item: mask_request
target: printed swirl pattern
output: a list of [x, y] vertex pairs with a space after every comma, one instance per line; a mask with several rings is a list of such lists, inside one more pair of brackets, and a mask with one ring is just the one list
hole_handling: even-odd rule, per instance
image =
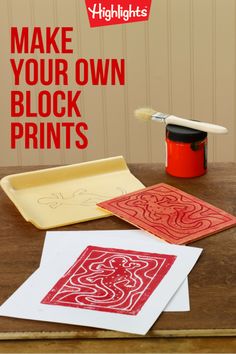
[[41, 302], [45, 304], [77, 307], [100, 311], [113, 312], [125, 314], [136, 315], [171, 267], [177, 256], [114, 249], [102, 248], [103, 247], [88, 246], [84, 252], [66, 274], [57, 283]]

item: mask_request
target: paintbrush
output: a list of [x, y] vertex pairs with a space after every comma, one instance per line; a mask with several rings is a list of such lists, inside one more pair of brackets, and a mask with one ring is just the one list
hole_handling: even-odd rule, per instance
[[222, 126], [204, 122], [194, 120], [186, 119], [172, 115], [167, 114], [159, 112], [157, 112], [154, 110], [150, 108], [141, 108], [136, 110], [135, 111], [134, 113], [136, 118], [146, 121], [151, 120], [159, 122], [163, 122], [167, 125], [168, 124], [172, 124], [176, 125], [190, 128], [206, 132], [220, 134], [224, 134], [228, 133], [228, 129]]

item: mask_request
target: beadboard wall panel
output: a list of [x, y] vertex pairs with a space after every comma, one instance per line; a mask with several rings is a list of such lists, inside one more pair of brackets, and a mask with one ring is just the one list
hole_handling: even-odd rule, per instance
[[[230, 133], [226, 136], [209, 136], [208, 157], [210, 161], [236, 161], [236, 103], [236, 4], [234, 0], [153, 0], [149, 22], [143, 22], [97, 28], [90, 28], [84, 0], [0, 0], [0, 15], [1, 27], [0, 36], [1, 46], [0, 77], [1, 83], [0, 98], [1, 126], [0, 135], [2, 150], [0, 157], [0, 165], [30, 165], [69, 164], [118, 155], [123, 155], [128, 162], [161, 162], [165, 160], [164, 125], [152, 122], [148, 123], [140, 122], [133, 117], [133, 112], [137, 107], [150, 106], [157, 110], [181, 116], [220, 124], [228, 127]], [[57, 89], [64, 90], [82, 90], [79, 100], [81, 117], [70, 117], [72, 122], [86, 121], [89, 128], [87, 134], [89, 145], [85, 150], [80, 150], [75, 147], [75, 132], [71, 138], [72, 143], [70, 148], [66, 148], [65, 138], [62, 133], [61, 149], [25, 149], [23, 140], [17, 143], [17, 149], [10, 149], [10, 122], [16, 120], [10, 117], [10, 91], [15, 88], [9, 62], [10, 56], [10, 26], [53, 26], [74, 26], [73, 39], [74, 53], [64, 57], [73, 63], [79, 58], [114, 58], [126, 60], [126, 82], [124, 86], [120, 85], [94, 86], [89, 82], [86, 86], [80, 87], [74, 82], [74, 65], [69, 66], [69, 86], [52, 86], [47, 89], [51, 92]], [[44, 86], [38, 85], [32, 88], [32, 106], [37, 106], [37, 94]], [[34, 118], [35, 122], [40, 123], [51, 119]], [[34, 54], [30, 56], [39, 59], [42, 55]], [[52, 53], [51, 58], [61, 57]], [[20, 86], [22, 90], [29, 87]], [[30, 119], [22, 118], [22, 122]]]
[[[11, 15], [9, 12], [10, 10], [6, 1], [0, 1], [1, 26], [0, 37], [1, 49], [4, 43], [4, 55], [1, 55], [0, 74], [1, 86], [0, 93], [1, 125], [0, 134], [1, 144], [0, 165], [6, 165], [10, 162], [14, 165], [21, 164], [20, 158], [21, 154], [20, 149], [11, 151], [10, 146], [10, 106], [9, 93], [12, 87], [12, 82], [11, 77], [9, 74], [9, 49], [10, 37], [8, 29], [10, 25], [11, 21]], [[4, 16], [1, 15], [4, 14]]]

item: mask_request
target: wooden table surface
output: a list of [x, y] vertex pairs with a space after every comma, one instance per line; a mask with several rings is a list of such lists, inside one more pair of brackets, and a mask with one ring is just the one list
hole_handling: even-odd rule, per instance
[[[154, 340], [159, 343], [167, 338], [173, 338], [169, 344], [183, 340], [188, 341], [190, 337], [222, 337], [215, 340], [228, 343], [236, 348], [236, 286], [236, 229], [232, 228], [193, 243], [193, 246], [202, 247], [204, 251], [189, 277], [189, 284], [191, 307], [191, 311], [180, 313], [163, 313], [146, 336], [136, 336], [124, 333], [93, 328], [0, 317], [0, 339], [5, 340], [0, 343], [0, 348], [6, 352], [9, 345], [18, 340], [30, 340], [34, 339], [34, 343], [51, 343], [51, 352], [53, 352], [52, 344], [56, 339], [71, 340], [78, 338], [83, 342], [95, 343], [98, 338], [100, 343], [107, 340], [127, 342], [142, 343], [143, 352], [153, 352], [150, 346], [149, 350], [144, 346]], [[45, 235], [45, 231], [37, 229], [32, 225], [24, 220], [18, 211], [1, 189], [0, 194], [1, 213], [0, 218], [0, 234], [1, 238], [0, 259], [0, 303], [2, 303], [24, 282], [39, 265]], [[236, 216], [236, 164], [229, 163], [227, 164], [210, 164], [208, 173], [200, 178], [188, 179], [178, 179], [165, 174], [163, 164], [134, 164], [130, 165], [131, 172], [147, 186], [162, 182], [168, 183], [202, 199]], [[92, 230], [115, 229], [133, 229], [134, 227], [115, 217], [111, 217], [64, 227], [57, 230]], [[0, 169], [0, 178], [9, 174], [35, 170], [40, 167], [23, 168], [19, 167], [5, 167]], [[121, 345], [114, 351], [113, 345], [109, 352], [130, 352], [126, 344], [126, 351]], [[135, 352], [140, 352], [136, 347]], [[220, 347], [225, 348], [224, 343]], [[97, 352], [95, 346], [93, 352]], [[210, 338], [204, 340], [209, 342]], [[216, 352], [220, 352], [218, 347]]]

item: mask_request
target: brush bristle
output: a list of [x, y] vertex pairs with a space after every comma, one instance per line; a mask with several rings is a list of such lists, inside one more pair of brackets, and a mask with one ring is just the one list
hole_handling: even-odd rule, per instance
[[134, 113], [135, 117], [141, 120], [146, 121], [151, 120], [152, 116], [152, 115], [156, 113], [156, 111], [150, 108], [138, 108], [140, 109], [136, 109]]

